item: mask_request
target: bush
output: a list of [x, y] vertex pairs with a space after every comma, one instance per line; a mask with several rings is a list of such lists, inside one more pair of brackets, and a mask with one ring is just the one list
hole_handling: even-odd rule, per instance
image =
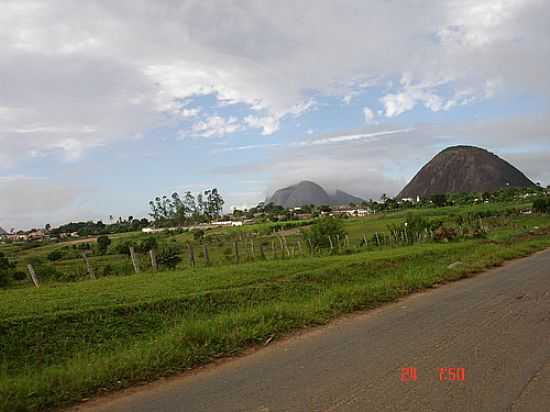
[[111, 243], [111, 239], [106, 235], [102, 235], [97, 238], [97, 245], [98, 251], [100, 255], [105, 255], [107, 252], [108, 248]]
[[70, 276], [66, 275], [59, 271], [56, 267], [51, 264], [49, 264], [40, 258], [33, 258], [29, 260], [32, 265], [40, 281], [41, 280], [70, 280]]
[[197, 230], [193, 230], [192, 232], [194, 240], [198, 241], [203, 239], [204, 235], [205, 235], [205, 231], [201, 229], [195, 229]]
[[53, 262], [54, 261], [61, 260], [64, 256], [63, 252], [61, 250], [57, 249], [55, 250], [54, 250], [47, 255], [47, 258], [48, 260]]
[[456, 239], [458, 235], [456, 230], [453, 228], [443, 226], [439, 226], [433, 233], [433, 236], [434, 240], [441, 242], [447, 242]]
[[0, 288], [8, 286], [11, 281], [13, 277], [13, 273], [15, 268], [15, 263], [10, 261], [1, 251], [0, 253]]
[[114, 248], [115, 252], [118, 254], [124, 254], [130, 256], [130, 247], [132, 247], [136, 248], [136, 246], [137, 246], [135, 242], [128, 240], [126, 240], [122, 242], [117, 244]]
[[137, 248], [137, 250], [141, 253], [147, 253], [151, 250], [157, 250], [158, 246], [158, 243], [156, 238], [152, 236], [151, 236], [142, 240]]
[[0, 269], [0, 288], [2, 288], [8, 286], [12, 279], [11, 273], [6, 270]]
[[431, 200], [433, 204], [437, 207], [443, 207], [447, 205], [447, 196], [444, 194], [436, 194], [432, 195], [430, 200]]
[[164, 267], [170, 269], [175, 269], [178, 264], [181, 260], [181, 258], [178, 254], [178, 250], [177, 246], [173, 245], [168, 246], [164, 247], [157, 257], [157, 262], [160, 267]]
[[113, 267], [109, 264], [107, 264], [107, 265], [103, 267], [102, 274], [102, 276], [109, 276], [113, 274], [114, 272]]
[[438, 227], [442, 224], [439, 222], [432, 223], [418, 214], [408, 213], [404, 223], [397, 225], [388, 225], [388, 229], [393, 240], [397, 242], [405, 242], [409, 244], [412, 244], [422, 239], [425, 234], [434, 228]]
[[87, 242], [85, 243], [81, 243], [77, 245], [77, 249], [84, 251], [91, 250], [91, 246], [89, 242], [88, 244]]
[[13, 279], [17, 281], [22, 281], [26, 279], [27, 279], [27, 274], [23, 271], [17, 270], [13, 272]]
[[537, 213], [550, 213], [550, 198], [547, 199], [541, 198], [534, 200], [532, 207], [533, 211]]
[[321, 219], [320, 219], [312, 225], [310, 229], [302, 231], [306, 242], [311, 243], [313, 248], [320, 247], [330, 247], [329, 235], [335, 247], [338, 236], [342, 240], [345, 238], [346, 234], [341, 220], [333, 217], [326, 217]]

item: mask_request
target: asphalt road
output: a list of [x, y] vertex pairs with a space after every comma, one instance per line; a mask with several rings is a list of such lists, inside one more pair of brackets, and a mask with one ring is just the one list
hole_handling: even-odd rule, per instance
[[[240, 411], [266, 412], [274, 411], [550, 411], [550, 249], [528, 258], [510, 263], [501, 268], [427, 292], [415, 295], [373, 311], [340, 319], [329, 325], [286, 339], [244, 356], [179, 377], [168, 379], [84, 404], [76, 410], [97, 412]], [[440, 380], [440, 368], [464, 368], [464, 381]], [[416, 381], [401, 382], [402, 368], [416, 368]], [[442, 377], [450, 378], [452, 373], [447, 370]]]

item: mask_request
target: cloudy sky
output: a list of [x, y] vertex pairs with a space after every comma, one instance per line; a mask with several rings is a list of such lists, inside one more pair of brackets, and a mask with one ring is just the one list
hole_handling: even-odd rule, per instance
[[146, 215], [148, 200], [159, 194], [218, 186], [228, 206], [251, 207], [279, 186], [308, 179], [367, 198], [397, 193], [422, 165], [444, 147], [457, 144], [481, 145], [513, 163], [535, 181], [550, 185], [550, 124], [548, 120], [550, 89], [550, 2], [543, 0], [385, 0], [215, 1], [203, 0], [157, 1], [50, 1], [0, 0], [0, 226], [9, 229], [58, 224], [69, 220]]

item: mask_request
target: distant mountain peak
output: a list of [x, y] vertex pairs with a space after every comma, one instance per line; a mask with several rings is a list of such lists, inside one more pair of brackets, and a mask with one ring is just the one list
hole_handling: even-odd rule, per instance
[[288, 208], [300, 207], [311, 204], [316, 206], [325, 205], [340, 205], [352, 203], [359, 203], [364, 200], [337, 189], [333, 195], [329, 195], [324, 188], [312, 181], [304, 180], [296, 184], [277, 190], [266, 202]]
[[434, 194], [458, 192], [493, 192], [506, 187], [535, 187], [534, 183], [526, 177], [523, 173], [506, 161], [486, 150], [475, 146], [460, 145], [449, 147], [441, 151], [421, 169], [397, 196], [399, 198], [405, 198], [428, 197]]
[[0, 229], [0, 235], [6, 235], [9, 233], [7, 232], [6, 232], [1, 226]]

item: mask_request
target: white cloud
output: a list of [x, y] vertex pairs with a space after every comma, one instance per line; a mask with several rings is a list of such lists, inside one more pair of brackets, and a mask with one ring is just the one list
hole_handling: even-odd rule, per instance
[[[18, 159], [34, 152], [46, 153], [56, 147], [71, 147], [62, 143], [67, 139], [77, 139], [84, 149], [141, 133], [165, 120], [161, 113], [184, 119], [198, 117], [195, 109], [181, 107], [181, 102], [194, 96], [212, 94], [223, 104], [243, 103], [250, 108], [253, 121], [264, 134], [273, 133], [286, 116], [301, 115], [312, 96], [337, 95], [348, 104], [365, 85], [384, 87], [391, 80], [410, 72], [410, 84], [388, 91], [381, 101], [386, 116], [394, 117], [421, 104], [434, 111], [447, 110], [474, 100], [453, 98], [462, 90], [471, 90], [471, 98], [497, 98], [503, 93], [550, 97], [550, 78], [546, 71], [550, 57], [549, 35], [550, 7], [547, 1], [478, 0], [425, 2], [414, 5], [397, 1], [358, 3], [352, 8], [336, 6], [329, 0], [303, 1], [289, 8], [285, 3], [245, 1], [238, 6], [193, 0], [183, 2], [169, 1], [153, 5], [125, 0], [114, 2], [89, 1], [84, 5], [68, 1], [50, 2], [46, 1], [4, 0], [0, 17], [0, 78], [5, 79], [0, 97], [0, 114], [3, 129], [20, 130], [37, 127], [45, 129], [22, 142], [18, 133], [2, 132], [1, 158]], [[436, 83], [446, 78], [445, 91], [427, 85]], [[357, 38], [363, 38], [360, 49], [349, 47]], [[77, 132], [87, 127], [94, 132]]]
[[364, 107], [363, 112], [365, 120], [366, 123], [368, 124], [373, 122], [376, 116], [376, 114], [368, 107]]
[[193, 108], [189, 109], [185, 108], [182, 108], [180, 111], [180, 116], [184, 118], [190, 118], [198, 116], [201, 111], [201, 109], [199, 108]]
[[263, 117], [251, 116], [244, 117], [244, 121], [249, 127], [254, 128], [262, 129], [262, 135], [271, 135], [279, 129], [280, 123], [280, 119], [276, 116], [267, 116]]
[[180, 131], [180, 136], [184, 137], [188, 135], [194, 137], [203, 137], [207, 138], [216, 137], [218, 138], [235, 132], [241, 129], [241, 125], [235, 117], [231, 117], [227, 119], [219, 116], [211, 116], [204, 121], [200, 121], [193, 124], [190, 133], [185, 130]]
[[330, 144], [351, 142], [356, 141], [372, 141], [379, 140], [380, 137], [385, 136], [399, 134], [408, 133], [414, 130], [414, 128], [407, 128], [405, 129], [388, 130], [384, 130], [373, 132], [368, 133], [352, 134], [346, 134], [333, 136], [312, 140], [305, 141], [294, 143], [291, 145], [299, 146], [322, 145]]

